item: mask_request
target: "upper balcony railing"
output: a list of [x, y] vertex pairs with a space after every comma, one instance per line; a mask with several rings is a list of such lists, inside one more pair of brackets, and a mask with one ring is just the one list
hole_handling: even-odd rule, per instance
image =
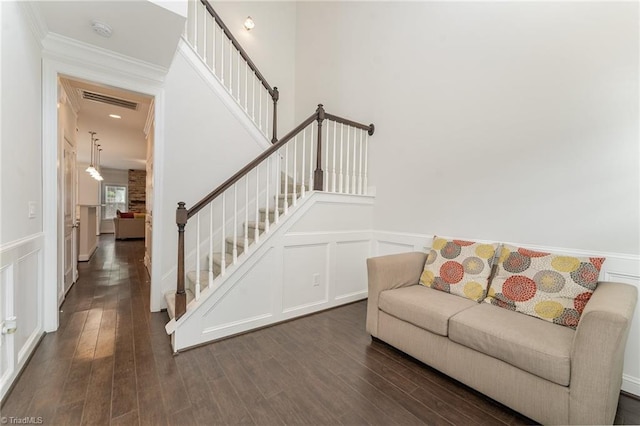
[[207, 0], [189, 1], [188, 17], [184, 35], [203, 62], [212, 72], [233, 98], [255, 124], [264, 136], [274, 144], [277, 140], [277, 105], [279, 94], [277, 87], [273, 87], [269, 84], [237, 40]]

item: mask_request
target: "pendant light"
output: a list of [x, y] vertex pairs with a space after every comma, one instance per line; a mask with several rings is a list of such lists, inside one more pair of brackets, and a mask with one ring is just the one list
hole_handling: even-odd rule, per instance
[[[90, 164], [85, 171], [89, 173], [93, 178], [101, 182], [103, 179], [99, 171], [99, 153], [102, 149], [99, 147], [102, 145], [96, 145], [96, 143], [99, 139], [95, 137], [96, 132], [92, 131], [87, 132], [91, 135], [91, 160]], [[96, 163], [98, 167], [94, 167], [94, 153], [96, 157]]]

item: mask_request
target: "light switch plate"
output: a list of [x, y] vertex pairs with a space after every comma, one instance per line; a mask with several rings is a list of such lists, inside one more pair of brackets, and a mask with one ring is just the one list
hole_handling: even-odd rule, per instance
[[31, 201], [29, 202], [28, 203], [28, 218], [35, 218], [36, 216], [36, 202], [32, 201]]

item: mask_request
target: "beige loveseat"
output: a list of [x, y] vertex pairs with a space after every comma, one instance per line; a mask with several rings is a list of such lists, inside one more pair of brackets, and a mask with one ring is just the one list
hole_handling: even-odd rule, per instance
[[637, 296], [637, 289], [633, 286], [610, 282], [600, 282], [586, 306], [576, 330], [485, 303], [480, 303], [418, 284], [427, 255], [418, 252], [367, 259], [369, 289], [366, 330], [374, 337], [386, 342], [432, 367], [543, 424], [611, 424], [615, 417], [622, 378], [624, 351]]
[[127, 218], [121, 218], [115, 217], [114, 219], [115, 239], [140, 238], [145, 238], [145, 217]]

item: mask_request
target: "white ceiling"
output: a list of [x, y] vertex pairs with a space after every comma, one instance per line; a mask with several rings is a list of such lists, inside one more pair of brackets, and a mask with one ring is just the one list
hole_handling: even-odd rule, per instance
[[[77, 160], [82, 163], [90, 163], [91, 145], [89, 131], [95, 131], [102, 149], [100, 163], [102, 167], [118, 169], [145, 169], [146, 157], [146, 137], [144, 133], [145, 125], [148, 119], [152, 98], [137, 93], [87, 82], [64, 78], [60, 78], [62, 85], [70, 98], [74, 98], [72, 104], [78, 108], [77, 139]], [[125, 108], [106, 104], [81, 98], [81, 89], [126, 100], [136, 102], [139, 106], [135, 111]], [[120, 115], [120, 119], [109, 117], [110, 114]]]
[[[109, 50], [168, 69], [177, 47], [178, 41], [184, 29], [185, 17], [174, 11], [180, 7], [164, 7], [147, 0], [109, 1], [84, 0], [82, 1], [38, 1], [34, 5], [46, 27], [45, 31], [54, 33]], [[110, 26], [113, 30], [111, 37], [105, 38], [95, 33], [91, 27], [92, 20], [97, 20]], [[169, 3], [179, 6], [187, 1], [182, 0]]]
[[[146, 0], [106, 1], [102, 0], [62, 1], [33, 1], [32, 6], [45, 37], [55, 34], [157, 66], [167, 71], [174, 57], [179, 39], [184, 29], [187, 0]], [[96, 82], [87, 82], [68, 79], [61, 76], [61, 82], [78, 111], [77, 140], [77, 161], [90, 163], [90, 137], [87, 131], [95, 131], [103, 150], [100, 161], [102, 167], [121, 169], [145, 169], [146, 147], [144, 130], [152, 99], [140, 94], [102, 85]], [[79, 88], [115, 97], [138, 102], [139, 108], [135, 111], [83, 99], [77, 93]], [[94, 32], [91, 25], [94, 20], [107, 24], [112, 30], [112, 37], [106, 38]], [[109, 114], [121, 115], [121, 119], [110, 118]]]

